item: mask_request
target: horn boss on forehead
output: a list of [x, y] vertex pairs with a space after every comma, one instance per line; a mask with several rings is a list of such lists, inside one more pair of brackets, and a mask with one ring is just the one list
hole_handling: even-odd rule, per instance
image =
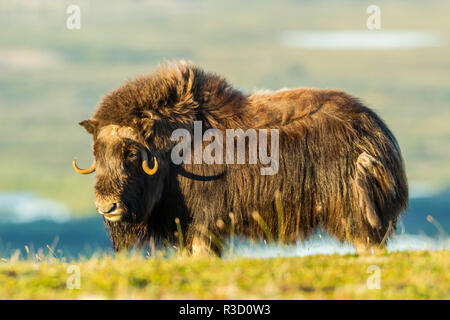
[[[134, 141], [135, 143], [139, 144], [136, 134], [132, 128], [128, 127], [122, 127], [115, 125], [110, 125], [101, 129], [97, 137], [97, 140], [105, 140], [109, 142], [116, 140], [122, 139]], [[145, 148], [141, 144], [142, 168], [145, 173], [149, 175], [154, 175], [158, 170], [158, 163], [156, 157], [154, 157], [154, 165], [151, 169], [148, 162], [148, 156]], [[76, 163], [76, 158], [73, 162], [73, 167], [75, 171], [81, 174], [88, 174], [94, 172], [96, 167], [95, 160], [91, 167], [84, 169], [79, 168]]]

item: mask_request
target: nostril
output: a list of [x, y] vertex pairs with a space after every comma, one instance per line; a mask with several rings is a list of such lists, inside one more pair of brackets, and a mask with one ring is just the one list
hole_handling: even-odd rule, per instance
[[97, 209], [99, 213], [104, 214], [106, 213], [110, 213], [116, 210], [117, 208], [117, 204], [115, 203], [112, 204], [103, 206], [98, 206]]

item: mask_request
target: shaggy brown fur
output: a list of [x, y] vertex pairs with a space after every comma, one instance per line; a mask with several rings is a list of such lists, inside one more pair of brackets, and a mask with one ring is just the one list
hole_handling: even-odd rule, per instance
[[[93, 134], [97, 172], [95, 188], [97, 203], [117, 201], [124, 212], [121, 222], [105, 221], [115, 249], [145, 243], [150, 237], [175, 241], [175, 218], [179, 217], [187, 247], [211, 241], [208, 235], [225, 236], [232, 224], [236, 234], [252, 238], [272, 235], [290, 241], [308, 236], [320, 229], [342, 241], [353, 241], [356, 245], [364, 247], [379, 245], [395, 226], [408, 201], [407, 182], [400, 150], [395, 138], [380, 118], [356, 99], [341, 91], [308, 89], [281, 90], [276, 92], [256, 92], [248, 96], [231, 87], [222, 77], [206, 72], [195, 66], [183, 63], [169, 63], [159, 67], [154, 73], [129, 81], [104, 97], [92, 119], [79, 123]], [[170, 158], [170, 149], [177, 143], [169, 139], [174, 129], [185, 128], [192, 132], [195, 119], [202, 121], [203, 129], [216, 128], [224, 133], [229, 128], [279, 129], [280, 164], [277, 175], [260, 175], [261, 164], [250, 165], [224, 164], [174, 165]], [[160, 170], [150, 177], [141, 170], [138, 149], [145, 146], [149, 155], [157, 158]], [[283, 208], [281, 219], [275, 208], [276, 193]], [[270, 231], [265, 233], [258, 222], [262, 219]], [[259, 215], [258, 220], [251, 216], [256, 211]], [[235, 219], [230, 220], [230, 211]]]

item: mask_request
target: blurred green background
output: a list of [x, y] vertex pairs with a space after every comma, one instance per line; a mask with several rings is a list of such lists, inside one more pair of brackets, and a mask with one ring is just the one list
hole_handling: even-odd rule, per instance
[[[171, 0], [149, 1], [22, 1], [2, 0], [0, 10], [0, 191], [30, 190], [42, 197], [65, 203], [75, 215], [93, 214], [93, 176], [80, 176], [71, 167], [72, 158], [78, 157], [80, 166], [87, 167], [92, 161], [91, 138], [77, 123], [91, 116], [100, 98], [127, 79], [151, 71], [164, 59], [185, 59], [224, 76], [237, 87], [249, 92], [255, 89], [278, 89], [284, 87], [313, 87], [342, 89], [360, 98], [386, 121], [398, 139], [404, 155], [409, 180], [414, 183], [419, 182], [431, 188], [441, 189], [450, 185], [450, 48], [447, 42], [437, 48], [377, 50], [311, 50], [286, 48], [281, 42], [282, 33], [287, 30], [323, 30], [366, 29], [367, 7], [373, 3], [381, 7], [381, 30], [432, 30], [440, 32], [446, 40], [450, 33], [450, 1], [444, 1], [321, 1], [175, 1]], [[81, 7], [81, 30], [68, 30], [66, 26], [67, 8], [72, 3]]]

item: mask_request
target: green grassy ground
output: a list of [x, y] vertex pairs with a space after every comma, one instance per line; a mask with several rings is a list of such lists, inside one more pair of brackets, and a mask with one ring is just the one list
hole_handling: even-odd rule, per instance
[[[35, 2], [6, 0], [0, 4], [1, 19], [0, 24], [0, 190], [32, 190], [44, 197], [64, 202], [72, 211], [82, 213], [93, 212], [93, 177], [76, 175], [71, 168], [71, 160], [77, 156], [84, 167], [92, 161], [91, 139], [76, 123], [91, 116], [101, 96], [131, 77], [151, 71], [163, 59], [186, 59], [225, 76], [238, 87], [251, 91], [255, 88], [310, 87], [339, 88], [359, 97], [381, 115], [398, 138], [403, 151], [410, 180], [426, 181], [437, 186], [449, 185], [450, 177], [450, 148], [446, 147], [450, 138], [450, 94], [449, 46], [419, 49], [375, 51], [330, 51], [291, 49], [281, 46], [280, 36], [285, 30], [365, 29], [367, 4], [357, 0], [300, 2], [288, 1], [183, 1], [179, 0], [157, 1], [76, 1], [81, 8], [82, 30], [71, 31], [66, 28], [66, 9], [71, 1], [47, 1]], [[382, 29], [433, 30], [441, 32], [447, 39], [450, 32], [450, 2], [444, 1], [386, 1], [377, 1], [382, 13]], [[21, 51], [39, 57], [21, 62]]]
[[[450, 299], [450, 274], [447, 269], [450, 264], [450, 251], [427, 252], [405, 252], [371, 256], [362, 256], [350, 255], [314, 256], [299, 258], [250, 259], [238, 258], [232, 260], [213, 258], [174, 257], [168, 259], [121, 255], [96, 257], [70, 264], [52, 258], [44, 262], [22, 261], [13, 258], [0, 261], [0, 299]], [[80, 289], [68, 289], [67, 283], [76, 284], [71, 277], [75, 274], [74, 270], [69, 270], [70, 265], [79, 268], [80, 280]], [[376, 276], [371, 266], [379, 269], [380, 289], [369, 289], [366, 282], [372, 283], [369, 277]]]

